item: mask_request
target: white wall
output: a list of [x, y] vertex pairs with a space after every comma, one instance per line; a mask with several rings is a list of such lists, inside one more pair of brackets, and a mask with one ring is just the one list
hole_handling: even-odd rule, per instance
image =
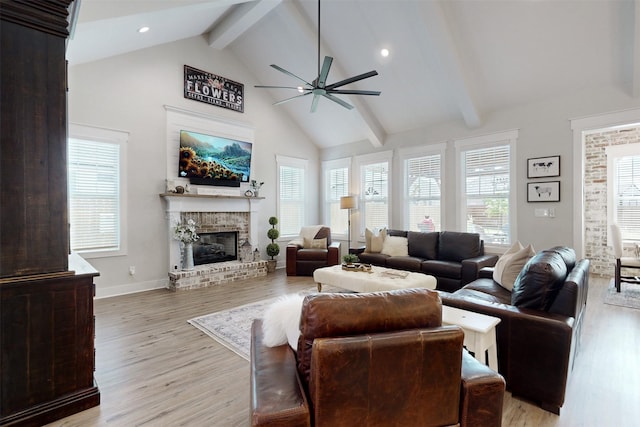
[[[257, 82], [229, 52], [210, 49], [201, 36], [134, 52], [99, 61], [69, 67], [69, 122], [130, 132], [128, 144], [128, 253], [124, 256], [88, 259], [90, 263], [101, 272], [96, 281], [98, 297], [164, 287], [167, 281], [168, 250], [165, 205], [159, 194], [164, 192], [167, 164], [166, 112], [164, 104], [229, 120], [245, 123], [255, 129], [252, 176], [266, 183], [261, 190], [263, 200], [258, 225], [260, 229], [258, 245], [263, 251], [269, 241], [266, 236], [268, 217], [276, 214], [276, 177], [275, 156], [279, 154], [309, 159], [308, 194], [317, 194], [319, 171], [318, 150], [305, 134], [279, 112], [265, 92], [253, 87]], [[229, 78], [245, 85], [245, 113], [239, 113], [183, 98], [183, 68], [185, 64]], [[309, 201], [312, 223], [317, 223], [318, 201], [314, 199]], [[129, 266], [136, 266], [135, 276], [129, 276]], [[281, 245], [280, 265], [284, 259], [284, 249]]]
[[[617, 87], [595, 88], [527, 105], [517, 105], [501, 111], [487, 112], [483, 118], [483, 125], [475, 129], [468, 129], [462, 121], [449, 122], [388, 136], [383, 147], [375, 149], [368, 143], [363, 141], [343, 146], [321, 150], [321, 161], [392, 149], [394, 150], [394, 179], [392, 196], [401, 194], [402, 171], [397, 148], [446, 142], [446, 207], [444, 229], [454, 230], [457, 205], [454, 195], [456, 190], [455, 153], [452, 140], [517, 129], [519, 133], [516, 150], [517, 182], [511, 187], [517, 191], [517, 207], [516, 238], [523, 243], [532, 243], [537, 250], [559, 245], [574, 246], [573, 225], [578, 213], [573, 210], [574, 191], [580, 191], [582, 182], [574, 182], [573, 167], [573, 143], [570, 119], [638, 107], [640, 100], [631, 97]], [[561, 177], [548, 180], [561, 180], [561, 201], [557, 203], [526, 203], [526, 183], [532, 181], [527, 179], [526, 162], [528, 158], [552, 156], [561, 155]], [[534, 216], [534, 208], [555, 208], [556, 218], [540, 218]], [[391, 227], [402, 228], [402, 210], [397, 208], [392, 212]], [[402, 200], [398, 198], [392, 200], [392, 206], [397, 206]]]

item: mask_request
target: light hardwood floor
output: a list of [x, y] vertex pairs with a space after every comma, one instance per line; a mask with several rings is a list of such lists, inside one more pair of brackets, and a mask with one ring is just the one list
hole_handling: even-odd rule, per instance
[[[51, 424], [58, 426], [247, 426], [249, 422], [249, 363], [187, 323], [187, 319], [314, 286], [311, 278], [289, 278], [280, 270], [264, 278], [249, 280], [215, 287], [174, 293], [162, 290], [97, 300], [95, 304], [96, 320], [96, 377], [101, 393], [101, 405]], [[608, 279], [592, 277], [581, 349], [569, 380], [566, 400], [559, 417], [506, 393], [502, 426], [640, 426], [640, 310], [604, 305], [603, 298]]]

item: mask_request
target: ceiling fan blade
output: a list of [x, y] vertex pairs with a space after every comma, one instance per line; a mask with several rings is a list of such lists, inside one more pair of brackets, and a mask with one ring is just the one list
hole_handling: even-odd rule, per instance
[[327, 92], [334, 94], [339, 94], [364, 95], [369, 95], [378, 96], [382, 93], [379, 91], [355, 90], [345, 90], [336, 89], [332, 90], [327, 90]]
[[313, 100], [312, 101], [311, 108], [310, 112], [313, 113], [317, 110], [317, 107], [319, 99], [321, 95], [314, 94]]
[[329, 56], [325, 56], [322, 68], [320, 73], [319, 74], [317, 82], [317, 87], [322, 88], [326, 87], [325, 86], [329, 71], [332, 64], [333, 58]]
[[309, 86], [313, 87], [313, 85], [305, 80], [294, 74], [274, 64], [271, 64], [271, 68], [272, 67], [279, 71], [297, 79], [303, 82]]
[[[258, 88], [268, 88], [289, 89], [300, 90], [300, 88], [298, 87], [277, 86], [261, 85], [256, 85], [253, 87]], [[302, 90], [310, 90], [312, 89], [302, 87]]]
[[378, 75], [377, 71], [374, 70], [372, 71], [348, 78], [344, 80], [337, 82], [325, 87], [328, 90], [337, 88], [341, 86], [361, 80]]
[[308, 95], [312, 93], [313, 92], [308, 92], [288, 98], [285, 99], [277, 102], [272, 105], [279, 105], [287, 102], [294, 99]]
[[328, 93], [325, 93], [323, 96], [333, 101], [350, 110], [354, 108], [353, 106], [339, 98], [332, 95]]

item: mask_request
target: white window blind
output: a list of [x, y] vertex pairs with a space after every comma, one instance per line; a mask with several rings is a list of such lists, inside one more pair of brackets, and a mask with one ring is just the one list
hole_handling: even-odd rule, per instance
[[278, 169], [279, 173], [279, 203], [280, 231], [282, 236], [291, 236], [298, 235], [305, 220], [305, 168], [301, 167], [281, 164]]
[[407, 205], [408, 223], [405, 228], [414, 231], [441, 231], [441, 154], [436, 154], [405, 159], [405, 186]]
[[465, 200], [466, 228], [467, 232], [478, 232], [487, 244], [509, 244], [511, 239], [509, 234], [510, 208], [509, 198], [510, 194], [510, 144], [483, 148], [471, 149], [462, 152], [462, 166], [464, 177], [464, 187], [463, 191]]
[[363, 220], [362, 228], [376, 229], [389, 226], [388, 210], [389, 162], [385, 161], [382, 162], [365, 164], [360, 167], [361, 177], [361, 193], [360, 213]]
[[614, 220], [620, 228], [625, 240], [640, 241], [640, 155], [633, 155], [631, 156], [626, 156], [615, 159], [614, 184], [614, 201], [615, 209]]
[[329, 225], [333, 234], [347, 234], [348, 222], [348, 209], [340, 209], [340, 198], [349, 194], [349, 167], [327, 168], [325, 172], [326, 176], [325, 207]]
[[116, 251], [121, 249], [120, 244], [121, 240], [120, 217], [121, 208], [120, 201], [120, 145], [116, 143], [102, 142], [71, 138], [68, 142], [68, 176], [69, 198], [70, 243], [72, 251], [83, 252]]

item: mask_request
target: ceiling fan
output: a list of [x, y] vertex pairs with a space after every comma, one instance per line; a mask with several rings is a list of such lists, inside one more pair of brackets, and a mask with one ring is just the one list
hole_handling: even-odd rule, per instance
[[377, 91], [354, 90], [348, 89], [338, 89], [341, 87], [379, 74], [375, 70], [348, 78], [329, 85], [325, 84], [334, 58], [325, 55], [321, 69], [320, 67], [320, 0], [318, 0], [318, 39], [317, 43], [318, 47], [318, 77], [311, 83], [292, 73], [272, 63], [271, 67], [294, 78], [302, 82], [306, 85], [294, 87], [288, 86], [274, 86], [256, 85], [255, 88], [273, 88], [292, 89], [297, 90], [301, 94], [274, 103], [273, 105], [279, 105], [294, 99], [313, 94], [313, 98], [311, 108], [312, 113], [316, 111], [319, 100], [321, 96], [333, 101], [350, 110], [354, 108], [352, 105], [333, 95], [368, 95], [379, 96], [381, 92]]

